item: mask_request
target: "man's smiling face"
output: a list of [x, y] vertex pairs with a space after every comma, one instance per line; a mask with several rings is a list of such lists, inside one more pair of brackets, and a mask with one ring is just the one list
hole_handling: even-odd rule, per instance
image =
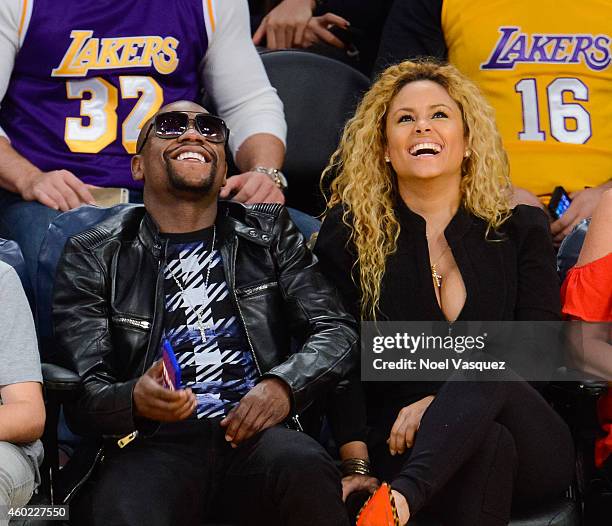
[[[217, 195], [221, 186], [225, 183], [226, 168], [225, 143], [211, 142], [196, 129], [194, 118], [199, 113], [207, 113], [205, 109], [194, 103], [186, 101], [179, 101], [165, 106], [159, 110], [158, 115], [169, 111], [185, 113], [189, 118], [189, 127], [183, 134], [175, 138], [165, 139], [157, 136], [154, 129], [148, 130], [154, 123], [152, 119], [142, 130], [138, 143], [140, 154], [134, 157], [132, 163], [132, 171], [135, 179], [144, 181], [146, 193], [154, 193], [160, 196], [164, 193], [177, 194], [186, 199], [193, 198], [198, 199], [204, 195]], [[142, 145], [146, 136], [146, 142]]]

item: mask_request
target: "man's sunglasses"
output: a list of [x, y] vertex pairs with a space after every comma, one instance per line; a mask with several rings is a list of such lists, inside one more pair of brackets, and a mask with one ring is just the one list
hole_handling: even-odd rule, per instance
[[177, 111], [170, 111], [156, 115], [153, 123], [147, 131], [144, 139], [136, 153], [140, 153], [153, 129], [156, 136], [162, 139], [174, 139], [184, 134], [188, 129], [190, 125], [193, 121], [195, 130], [203, 136], [208, 141], [214, 143], [222, 143], [226, 142], [229, 135], [229, 130], [223, 120], [213, 115], [205, 113], [196, 113], [192, 118], [189, 113]]

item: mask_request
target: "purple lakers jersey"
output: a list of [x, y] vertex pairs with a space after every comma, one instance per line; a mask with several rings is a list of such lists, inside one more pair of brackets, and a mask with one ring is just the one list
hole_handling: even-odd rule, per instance
[[178, 100], [197, 100], [201, 89], [198, 71], [215, 24], [211, 0], [160, 0], [134, 1], [98, 0], [94, 2], [74, 2], [70, 0], [25, 0], [21, 23], [22, 44], [16, 58], [9, 86], [0, 111], [0, 123], [17, 151], [43, 171], [67, 169], [87, 183], [99, 186], [117, 186], [140, 188], [131, 178], [130, 155], [134, 153], [138, 134], [143, 125], [162, 105]]

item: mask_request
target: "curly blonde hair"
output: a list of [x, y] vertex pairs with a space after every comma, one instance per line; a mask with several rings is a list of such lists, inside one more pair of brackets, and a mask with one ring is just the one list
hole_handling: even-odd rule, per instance
[[453, 66], [427, 61], [416, 62], [406, 61], [386, 69], [364, 96], [353, 117], [347, 122], [339, 145], [322, 175], [322, 187], [327, 179], [336, 176], [331, 184], [327, 204], [328, 209], [342, 202], [344, 208], [343, 221], [351, 230], [351, 240], [356, 248], [361, 294], [361, 318], [376, 319], [383, 277], [387, 258], [396, 250], [400, 227], [394, 212], [395, 185], [393, 168], [383, 159], [386, 142], [385, 126], [388, 109], [394, 97], [406, 84], [421, 80], [433, 81], [445, 88], [462, 112], [467, 147], [472, 153], [463, 161], [461, 185], [462, 207], [488, 223], [488, 231], [497, 229], [510, 215], [508, 197], [510, 185], [508, 161], [495, 123], [494, 112], [477, 87]]

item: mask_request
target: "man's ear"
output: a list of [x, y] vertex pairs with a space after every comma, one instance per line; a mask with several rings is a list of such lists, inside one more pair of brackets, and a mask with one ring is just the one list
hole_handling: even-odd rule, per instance
[[143, 157], [140, 155], [134, 155], [131, 159], [131, 170], [133, 179], [137, 181], [144, 181], [144, 168]]
[[225, 170], [224, 168], [223, 178], [223, 182], [222, 186], [224, 186], [227, 184], [228, 170], [229, 170], [227, 162], [225, 162], [224, 164]]

